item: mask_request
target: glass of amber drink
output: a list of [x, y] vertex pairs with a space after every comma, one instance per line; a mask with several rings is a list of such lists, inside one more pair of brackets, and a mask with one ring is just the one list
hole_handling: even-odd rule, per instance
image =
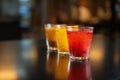
[[85, 60], [89, 58], [90, 53], [89, 53], [91, 41], [92, 41], [93, 31], [93, 27], [83, 26], [67, 26], [67, 31], [68, 39], [70, 54], [70, 58], [73, 60]]
[[54, 28], [52, 24], [45, 24], [45, 30], [46, 38], [47, 46], [49, 50], [57, 50], [56, 37], [56, 33], [55, 26]]

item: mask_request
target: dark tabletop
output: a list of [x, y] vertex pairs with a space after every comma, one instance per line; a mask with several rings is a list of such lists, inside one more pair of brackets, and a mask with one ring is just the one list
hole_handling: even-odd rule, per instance
[[8, 41], [1, 41], [0, 44], [0, 80], [120, 80], [120, 37], [117, 35], [113, 38], [100, 34], [94, 34], [94, 35], [90, 51], [90, 57], [89, 61], [74, 62], [69, 59], [69, 56], [62, 56], [57, 53], [57, 51], [47, 51], [44, 41], [40, 40], [30, 39], [14, 40]]

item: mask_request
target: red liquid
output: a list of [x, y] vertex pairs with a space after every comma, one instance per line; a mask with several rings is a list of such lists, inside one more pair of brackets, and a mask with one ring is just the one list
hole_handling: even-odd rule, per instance
[[91, 70], [90, 65], [89, 61], [84, 62], [80, 62], [72, 61], [70, 63], [69, 73], [68, 80], [92, 80], [91, 72], [90, 68]]
[[77, 31], [69, 31], [67, 32], [68, 36], [69, 48], [71, 56], [76, 57], [89, 57], [89, 51], [92, 38], [93, 32], [88, 30], [81, 30]]

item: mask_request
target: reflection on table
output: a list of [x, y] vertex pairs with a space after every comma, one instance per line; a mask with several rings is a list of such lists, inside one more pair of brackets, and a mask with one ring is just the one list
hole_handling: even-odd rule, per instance
[[92, 80], [91, 69], [90, 62], [88, 61], [84, 61], [78, 62], [74, 61], [70, 61], [70, 67], [69, 65], [70, 69], [69, 67], [69, 73], [68, 80]]
[[43, 41], [38, 40], [38, 41], [31, 39], [16, 40], [10, 41], [4, 41], [0, 42], [0, 80], [119, 80], [120, 78], [119, 76], [120, 72], [120, 46], [120, 37], [117, 35], [116, 35], [114, 40], [108, 37], [109, 36], [104, 36], [99, 34], [95, 34], [93, 38], [93, 39], [90, 51], [90, 57], [89, 61], [81, 62], [75, 62], [70, 60], [69, 57], [70, 56], [65, 55], [65, 56], [58, 54], [58, 51], [47, 51], [44, 44], [43, 45]]

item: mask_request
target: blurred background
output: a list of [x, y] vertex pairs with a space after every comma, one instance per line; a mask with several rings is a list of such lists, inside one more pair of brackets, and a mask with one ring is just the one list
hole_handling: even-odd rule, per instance
[[[63, 68], [63, 63], [65, 67], [66, 65], [65, 61], [68, 62], [68, 58], [64, 58], [60, 57], [58, 62], [56, 55], [51, 57], [48, 53], [47, 55], [47, 61], [46, 58], [46, 50], [44, 46], [45, 39], [44, 24], [50, 23], [61, 24], [66, 24], [73, 25], [71, 24], [86, 25], [93, 26], [94, 28], [94, 34], [99, 34], [93, 38], [93, 45], [91, 49], [91, 62], [93, 62], [92, 66], [93, 72], [92, 72], [94, 76], [98, 78], [97, 80], [103, 80], [98, 71], [104, 76], [103, 72], [107, 70], [106, 74], [107, 73], [112, 73], [111, 65], [112, 61], [118, 66], [120, 62], [120, 51], [119, 47], [120, 41], [119, 43], [120, 37], [120, 0], [0, 0], [0, 54], [0, 80], [17, 80], [17, 78], [21, 78], [18, 80], [36, 80], [38, 79], [30, 78], [34, 76], [48, 78], [41, 72], [45, 72], [44, 67], [45, 69], [45, 65], [47, 65], [48, 75], [54, 76], [51, 73], [55, 72], [55, 68], [57, 73], [56, 77], [57, 79], [61, 75], [64, 77], [62, 74], [58, 75], [60, 70]], [[115, 76], [120, 74], [119, 73], [120, 71], [115, 68]], [[37, 39], [42, 41], [36, 41], [34, 42], [32, 38]], [[25, 79], [27, 75], [30, 79]], [[60, 67], [56, 67], [56, 62], [59, 66]], [[47, 79], [41, 79], [41, 78], [39, 80], [49, 80]], [[116, 35], [119, 38], [115, 39]], [[14, 40], [12, 41], [5, 41], [7, 40]], [[107, 76], [111, 79], [110, 75]], [[41, 74], [43, 76], [41, 76], [37, 74]], [[107, 66], [105, 65], [107, 62]], [[67, 75], [67, 73], [64, 74]], [[51, 64], [53, 65], [48, 65]], [[119, 70], [119, 65], [118, 67]], [[62, 70], [65, 71], [67, 70]]]
[[58, 1], [54, 0], [0, 0], [0, 40], [16, 39], [20, 39], [24, 37], [28, 37], [33, 36], [42, 39], [44, 39], [44, 24], [49, 23], [68, 24], [90, 25], [95, 27], [95, 33], [99, 32], [100, 33], [104, 33], [108, 35], [110, 34], [114, 34], [114, 32], [118, 32], [120, 31], [119, 27], [120, 25], [119, 23], [120, 19], [120, 0], [56, 0]]

